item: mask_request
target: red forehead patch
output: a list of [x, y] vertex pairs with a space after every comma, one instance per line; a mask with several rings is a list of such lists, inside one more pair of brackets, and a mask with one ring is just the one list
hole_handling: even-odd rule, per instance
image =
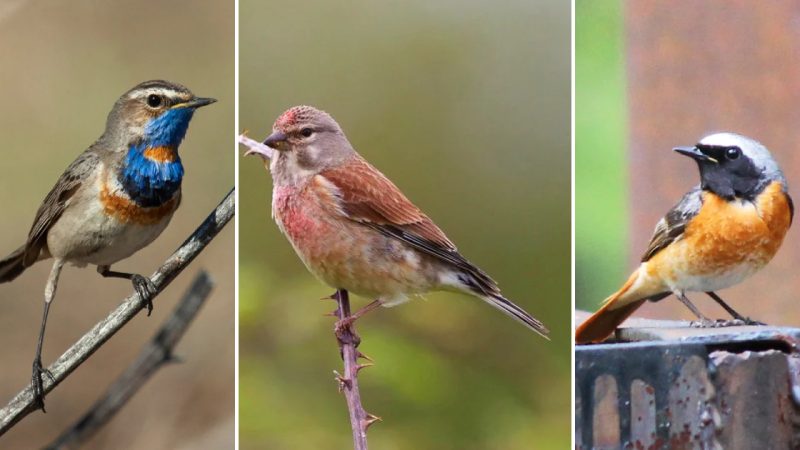
[[276, 121], [275, 126], [278, 127], [282, 127], [289, 126], [294, 124], [296, 119], [296, 112], [295, 108], [292, 108], [283, 113]]

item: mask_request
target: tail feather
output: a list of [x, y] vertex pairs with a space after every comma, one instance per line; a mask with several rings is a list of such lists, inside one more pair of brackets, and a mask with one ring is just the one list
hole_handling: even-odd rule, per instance
[[481, 295], [480, 298], [491, 305], [534, 331], [543, 337], [549, 340], [548, 335], [549, 331], [544, 324], [521, 308], [498, 293], [493, 295]]
[[27, 267], [24, 260], [25, 256], [25, 246], [22, 246], [12, 253], [0, 261], [0, 283], [9, 282], [19, 276]]
[[647, 300], [647, 296], [630, 297], [634, 292], [629, 292], [638, 278], [640, 270], [636, 270], [620, 289], [605, 300], [602, 307], [577, 328], [575, 338], [576, 344], [594, 343], [603, 341], [614, 332], [616, 328]]

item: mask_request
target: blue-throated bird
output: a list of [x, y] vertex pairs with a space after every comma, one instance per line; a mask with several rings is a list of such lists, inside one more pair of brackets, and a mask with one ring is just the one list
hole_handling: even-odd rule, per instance
[[129, 279], [150, 314], [152, 307], [153, 282], [141, 275], [110, 270], [111, 265], [130, 256], [156, 239], [167, 226], [181, 199], [181, 183], [184, 171], [177, 149], [184, 137], [195, 110], [217, 100], [197, 97], [184, 86], [159, 79], [141, 83], [125, 93], [117, 100], [108, 116], [104, 133], [65, 170], [39, 208], [25, 244], [0, 261], [0, 283], [13, 280], [37, 261], [53, 258], [54, 262], [45, 288], [44, 309], [33, 366], [32, 386], [37, 406], [44, 411], [43, 375], [48, 373], [41, 364], [41, 353], [48, 312], [54, 297], [60, 273], [66, 262], [78, 266], [95, 265], [101, 276]]

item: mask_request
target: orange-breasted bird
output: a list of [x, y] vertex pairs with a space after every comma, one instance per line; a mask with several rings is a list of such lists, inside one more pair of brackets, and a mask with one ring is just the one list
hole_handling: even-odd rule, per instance
[[700, 325], [710, 325], [714, 323], [700, 312], [686, 297], [686, 292], [705, 292], [734, 317], [733, 323], [758, 324], [738, 313], [721, 299], [715, 292], [732, 286], [744, 280], [765, 266], [777, 252], [792, 222], [793, 206], [784, 175], [768, 150], [760, 143], [750, 138], [732, 133], [717, 133], [705, 137], [693, 147], [677, 147], [675, 151], [694, 159], [699, 167], [701, 184], [688, 192], [658, 223], [653, 236], [639, 266], [619, 290], [607, 298], [600, 309], [576, 329], [576, 344], [603, 341], [628, 317], [646, 301], [658, 301], [673, 294], [698, 317]]
[[353, 316], [357, 317], [379, 305], [392, 306], [405, 302], [409, 297], [435, 290], [456, 291], [480, 298], [543, 336], [549, 332], [543, 324], [502, 295], [495, 281], [461, 255], [446, 235], [387, 178], [355, 151], [338, 124], [329, 114], [309, 106], [296, 106], [284, 112], [274, 123], [272, 133], [263, 143], [275, 152], [252, 149], [245, 154], [259, 154], [268, 165], [273, 179], [272, 214], [279, 227], [308, 269], [321, 280], [332, 287], [376, 300]]

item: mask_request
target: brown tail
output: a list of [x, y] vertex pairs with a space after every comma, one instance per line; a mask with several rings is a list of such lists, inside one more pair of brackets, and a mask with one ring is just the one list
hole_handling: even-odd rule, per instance
[[0, 260], [0, 283], [10, 282], [18, 276], [28, 267], [24, 262], [25, 252], [25, 246], [22, 246], [2, 260]]
[[618, 291], [607, 298], [601, 308], [579, 326], [576, 331], [575, 340], [577, 344], [593, 343], [602, 341], [612, 334], [616, 328], [646, 301], [646, 297], [633, 300], [627, 300], [624, 304], [620, 304], [622, 298], [631, 288], [638, 277], [639, 271], [637, 270], [632, 274], [624, 285]]

